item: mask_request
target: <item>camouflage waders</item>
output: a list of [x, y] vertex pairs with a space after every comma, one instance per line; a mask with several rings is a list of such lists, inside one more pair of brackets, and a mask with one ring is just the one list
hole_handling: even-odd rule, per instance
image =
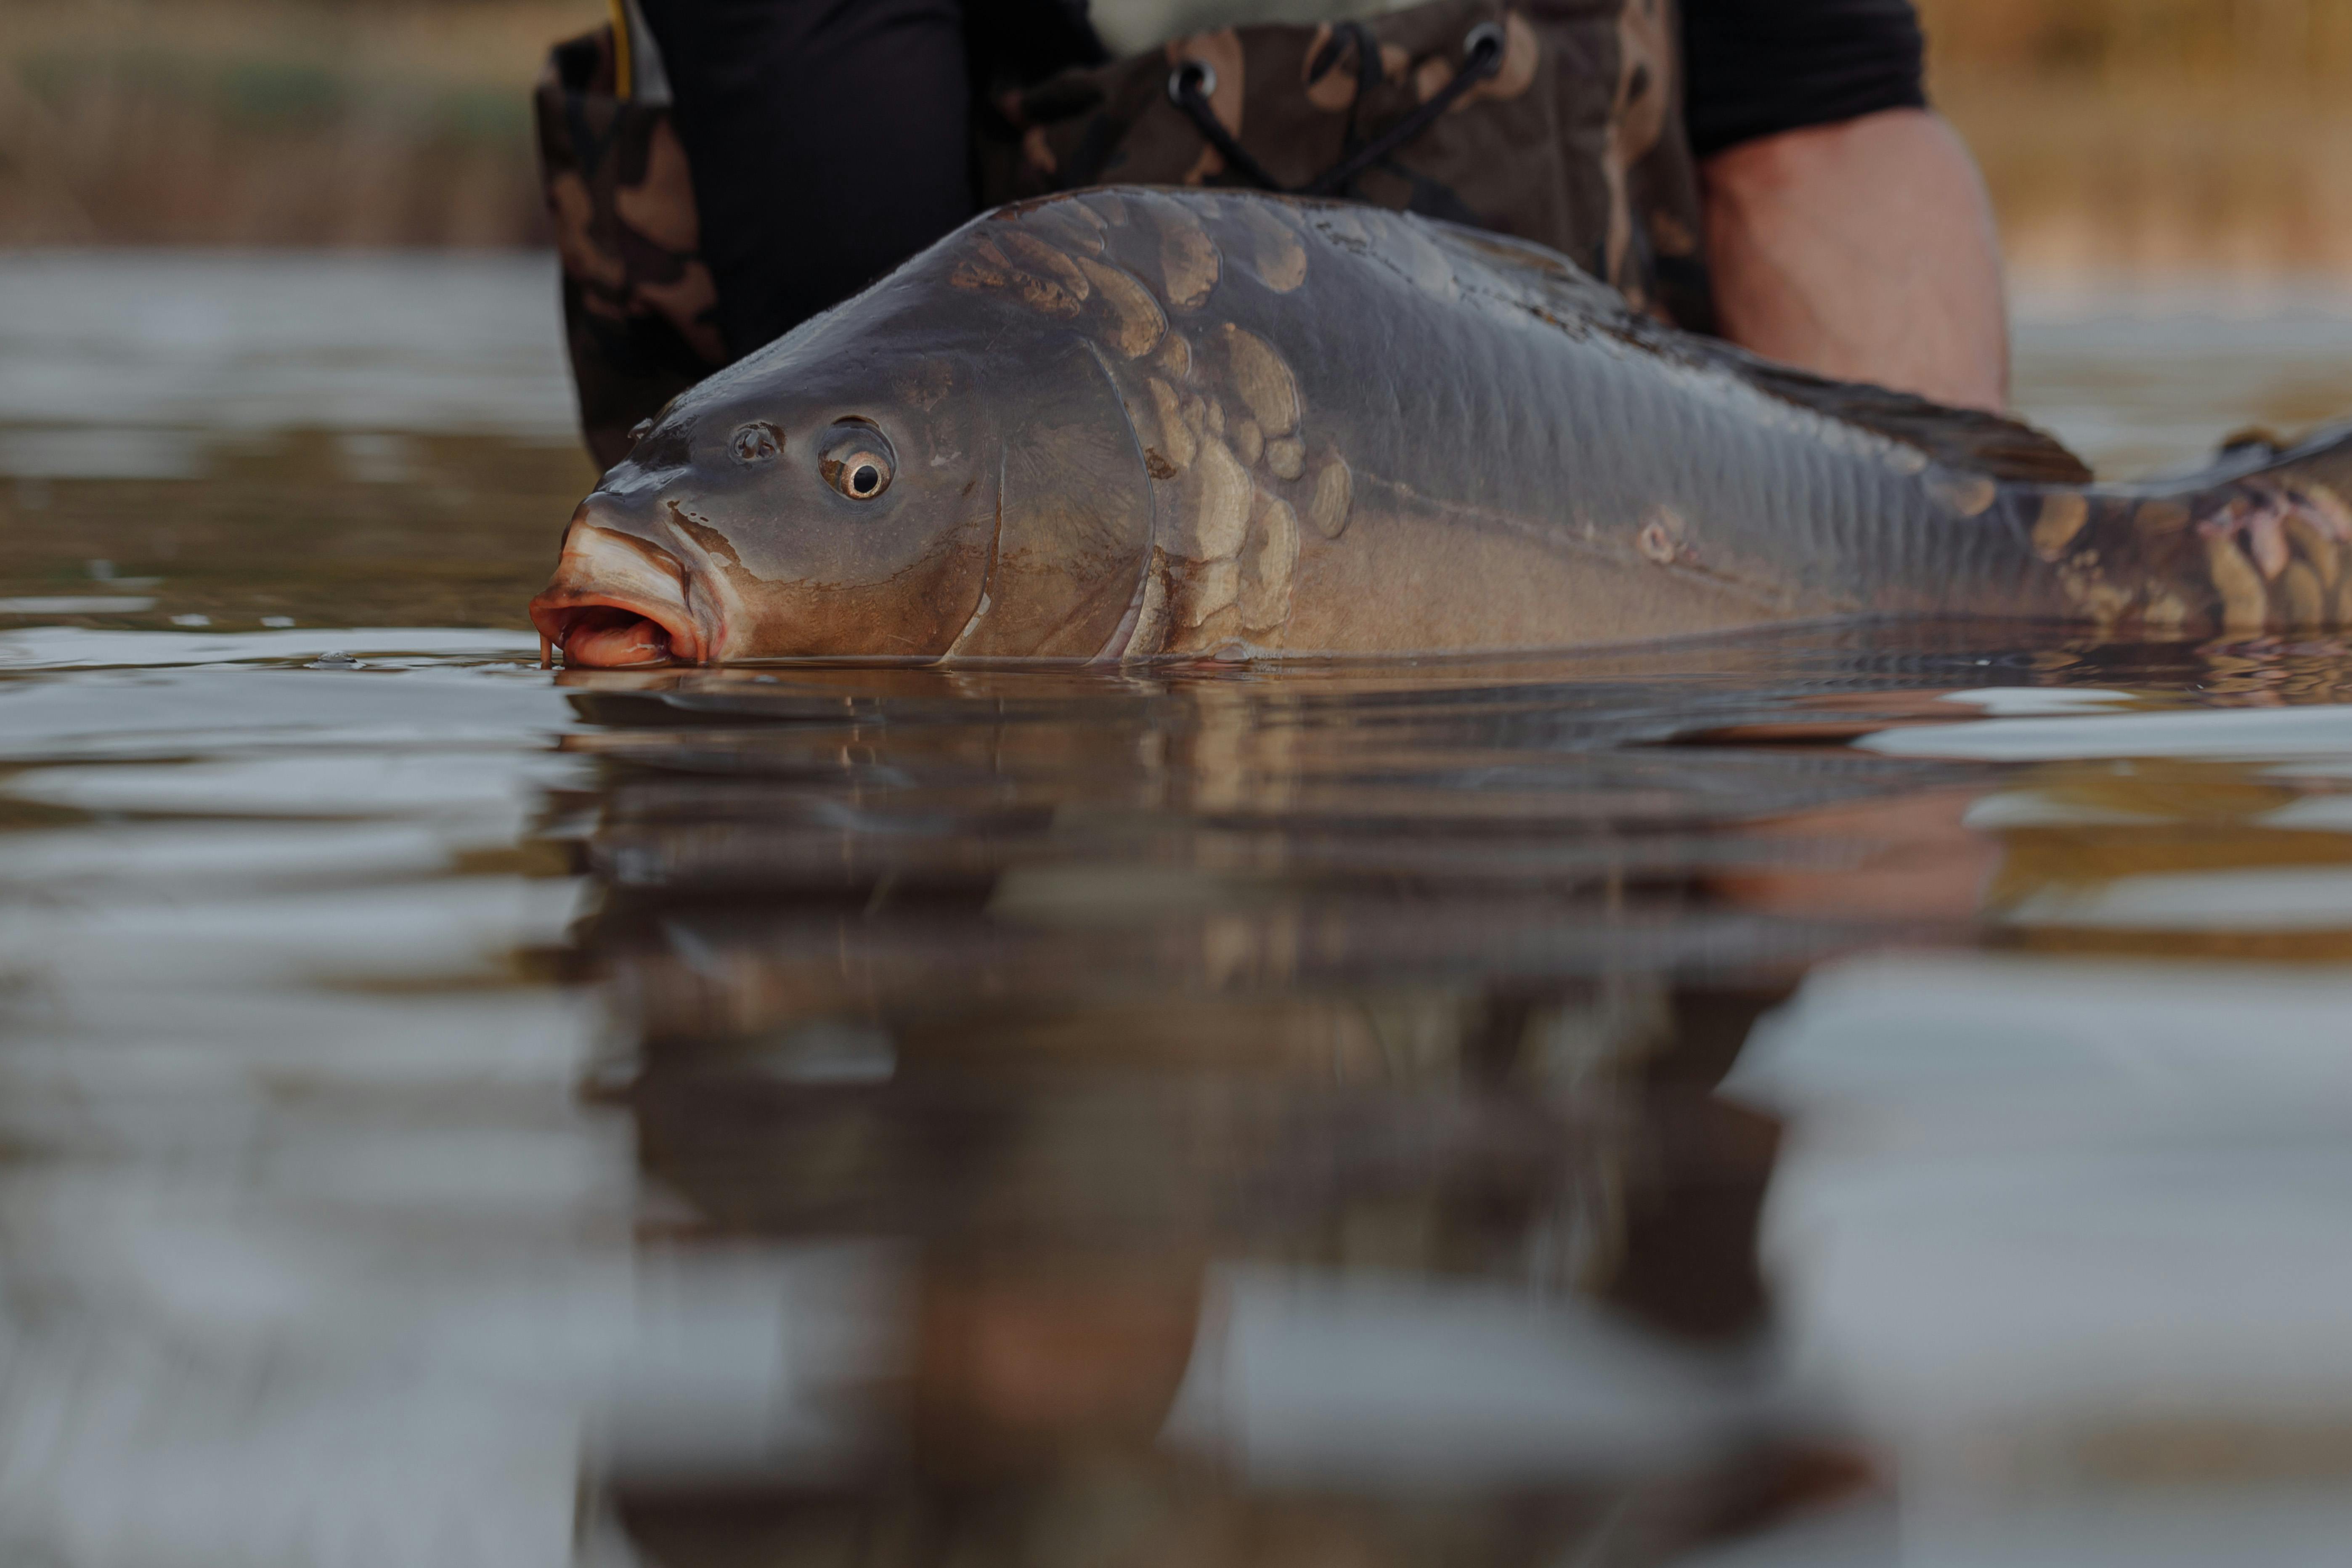
[[632, 95], [622, 83], [628, 62], [615, 48], [615, 30], [608, 26], [556, 47], [534, 91], [534, 102], [542, 177], [561, 262], [567, 340], [586, 444], [599, 466], [608, 467], [626, 452], [630, 429], [683, 390], [728, 363], [716, 321], [717, 290], [699, 253], [699, 225], [685, 153], [671, 121], [667, 98]]

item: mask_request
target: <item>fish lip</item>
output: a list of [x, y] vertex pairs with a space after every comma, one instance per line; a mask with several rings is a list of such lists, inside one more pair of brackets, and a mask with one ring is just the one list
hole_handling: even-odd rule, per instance
[[[533, 598], [529, 606], [530, 617], [537, 630], [564, 654], [566, 665], [585, 668], [643, 668], [669, 664], [700, 664], [707, 661], [701, 631], [682, 605], [658, 604], [646, 597], [621, 593], [551, 588]], [[604, 664], [581, 660], [566, 648], [568, 640], [593, 611], [615, 610], [642, 618], [659, 627], [668, 639], [671, 653], [666, 658], [623, 664]]]
[[[567, 531], [554, 576], [529, 605], [529, 616], [542, 637], [564, 652], [567, 666], [585, 668], [642, 668], [671, 664], [703, 664], [712, 659], [719, 639], [707, 633], [694, 608], [694, 580], [691, 567], [677, 550], [647, 537], [625, 516], [615, 516], [593, 495], [583, 506]], [[662, 633], [669, 649], [666, 657], [628, 660], [584, 657], [572, 645], [599, 611], [643, 620]]]

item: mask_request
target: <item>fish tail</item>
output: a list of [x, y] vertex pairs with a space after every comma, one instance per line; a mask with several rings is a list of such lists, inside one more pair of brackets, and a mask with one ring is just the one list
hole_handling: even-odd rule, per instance
[[2253, 434], [2231, 441], [2207, 468], [2168, 482], [2144, 485], [2030, 487], [2021, 499], [2034, 553], [2053, 569], [2070, 610], [2106, 630], [2172, 635], [2247, 634], [2352, 626], [2352, 427], [2326, 432], [2289, 447]]

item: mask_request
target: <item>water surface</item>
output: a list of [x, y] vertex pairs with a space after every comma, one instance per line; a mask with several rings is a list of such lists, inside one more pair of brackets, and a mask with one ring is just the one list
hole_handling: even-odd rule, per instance
[[[98, 258], [0, 264], [0, 1559], [54, 1564], [1576, 1563], [2178, 1563], [2325, 1562], [2352, 1526], [2352, 663], [2337, 640], [2118, 646], [1997, 626], [1818, 628], [1538, 659], [1055, 674], [819, 668], [631, 674], [543, 673], [518, 614], [579, 487], [542, 263]], [[2105, 462], [2159, 464], [2317, 395], [2273, 315], [2060, 314], [2028, 324], [2023, 400]]]

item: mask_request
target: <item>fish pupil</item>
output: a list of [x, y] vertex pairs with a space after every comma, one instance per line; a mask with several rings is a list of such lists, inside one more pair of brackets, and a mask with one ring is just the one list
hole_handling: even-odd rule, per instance
[[873, 465], [859, 465], [851, 475], [851, 488], [854, 493], [859, 496], [871, 496], [878, 487], [880, 474]]

